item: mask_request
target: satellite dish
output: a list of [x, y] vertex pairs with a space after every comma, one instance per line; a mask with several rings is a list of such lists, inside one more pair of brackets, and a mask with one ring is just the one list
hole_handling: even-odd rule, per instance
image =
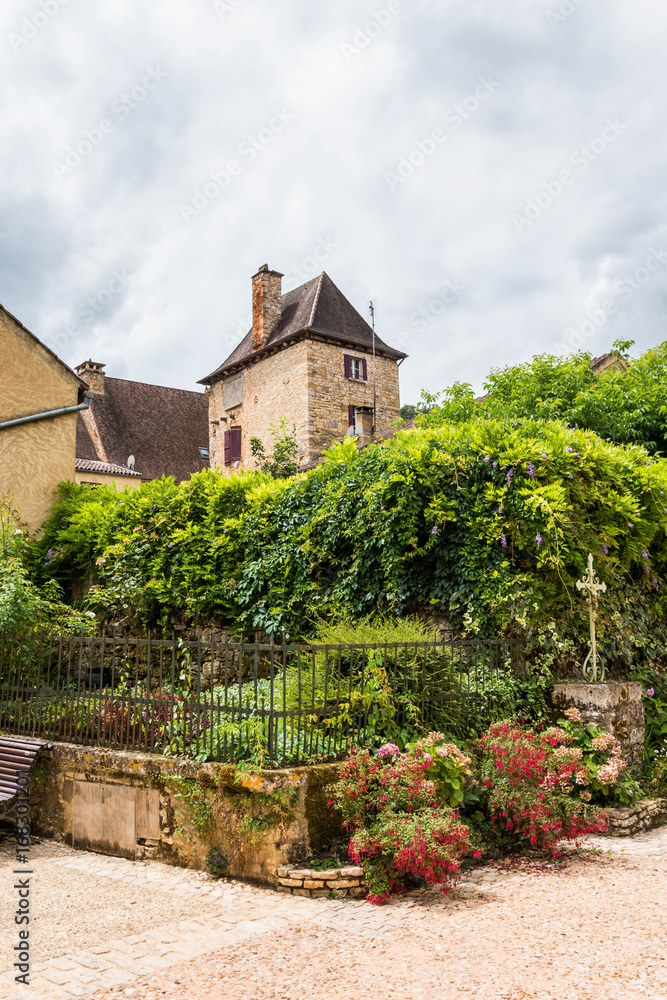
[[135, 457], [134, 455], [130, 455], [127, 460], [127, 468], [134, 470], [135, 468]]

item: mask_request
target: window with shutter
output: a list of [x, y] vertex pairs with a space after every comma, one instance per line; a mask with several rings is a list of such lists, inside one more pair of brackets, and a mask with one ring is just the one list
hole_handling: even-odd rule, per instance
[[344, 365], [344, 371], [345, 377], [351, 377], [351, 364], [352, 358], [348, 355], [343, 355]]
[[224, 464], [227, 466], [231, 464], [231, 434], [229, 430], [224, 431]]
[[230, 430], [230, 444], [231, 462], [238, 461], [242, 459], [242, 428], [239, 426], [232, 426]]
[[368, 380], [367, 365], [367, 361], [366, 359], [362, 359], [363, 369], [363, 380], [366, 381]]

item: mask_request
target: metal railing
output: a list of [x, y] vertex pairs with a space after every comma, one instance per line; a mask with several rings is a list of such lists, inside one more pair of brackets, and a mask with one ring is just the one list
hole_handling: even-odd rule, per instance
[[437, 640], [418, 643], [340, 645], [252, 644], [102, 634], [98, 636], [28, 635], [0, 636], [0, 732], [89, 745], [166, 754], [193, 759], [236, 762], [246, 759], [277, 766], [340, 758], [354, 745], [375, 745], [388, 740], [406, 741], [432, 729], [461, 737], [472, 735], [486, 721], [513, 713], [513, 678], [524, 671], [522, 648], [518, 642]]

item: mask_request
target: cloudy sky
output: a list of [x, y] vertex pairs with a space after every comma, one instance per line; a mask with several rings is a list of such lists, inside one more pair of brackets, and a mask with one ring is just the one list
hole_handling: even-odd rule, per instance
[[410, 355], [401, 370], [404, 403], [461, 379], [480, 389], [488, 368], [578, 346], [600, 354], [619, 336], [645, 348], [665, 339], [667, 277], [665, 89], [667, 9], [659, 0], [342, 0], [323, 5], [307, 0], [4, 0], [0, 10], [1, 62], [0, 301], [72, 366], [89, 357], [106, 363], [110, 375], [188, 388], [221, 363], [249, 326], [251, 275], [262, 262], [285, 273], [284, 289], [296, 286], [324, 269], [361, 312], [375, 300], [379, 335]]

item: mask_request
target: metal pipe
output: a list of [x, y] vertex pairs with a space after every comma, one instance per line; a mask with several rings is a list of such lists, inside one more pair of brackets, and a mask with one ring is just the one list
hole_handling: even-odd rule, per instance
[[89, 408], [93, 393], [89, 391], [84, 391], [84, 402], [78, 405], [60, 408], [0, 422], [0, 430], [28, 423], [56, 417], [73, 413]]

